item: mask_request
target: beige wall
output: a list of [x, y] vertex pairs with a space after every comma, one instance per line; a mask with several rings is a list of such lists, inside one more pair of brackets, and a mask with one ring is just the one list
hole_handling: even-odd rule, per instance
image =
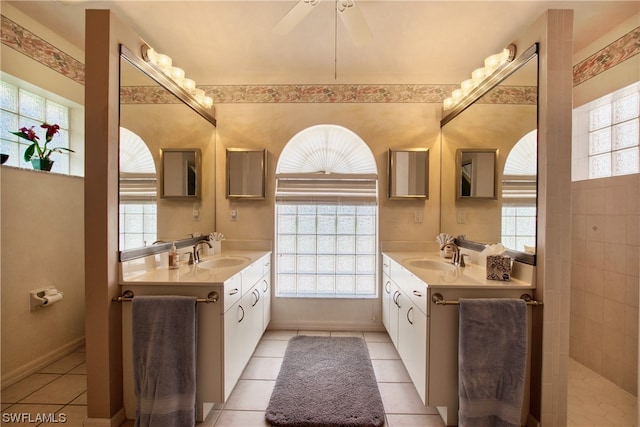
[[[74, 350], [84, 342], [84, 243], [83, 182], [81, 178], [37, 171], [17, 169], [3, 166], [0, 170], [1, 193], [1, 301], [2, 387], [7, 386], [29, 373], [50, 363], [52, 359]], [[29, 290], [54, 286], [64, 293], [63, 300], [46, 308], [30, 311]]]
[[[0, 169], [1, 193], [1, 255], [2, 309], [1, 330], [2, 349], [1, 360], [2, 388], [7, 386], [33, 371], [50, 363], [51, 359], [72, 351], [84, 342], [84, 243], [83, 182], [82, 178], [4, 167]], [[84, 86], [5, 46], [0, 44], [0, 70], [78, 104], [83, 104]], [[79, 60], [83, 60], [83, 53], [53, 32], [15, 10], [12, 6], [2, 4], [2, 14], [51, 42]], [[30, 312], [29, 291], [37, 288], [55, 286], [65, 293], [63, 301], [46, 309]], [[72, 109], [72, 123], [80, 130], [71, 141], [76, 152], [71, 161], [73, 173], [82, 174], [84, 164], [83, 109]]]
[[[298, 132], [310, 126], [320, 124], [335, 124], [346, 127], [357, 134], [367, 143], [376, 160], [379, 179], [379, 236], [381, 241], [395, 240], [408, 241], [433, 241], [439, 231], [439, 122], [437, 118], [441, 105], [437, 104], [222, 104], [216, 107], [218, 143], [216, 181], [217, 189], [216, 218], [217, 230], [234, 239], [249, 239], [274, 240], [274, 208], [275, 172], [279, 156], [286, 143]], [[271, 328], [302, 328], [319, 329], [382, 330], [380, 301], [369, 299], [353, 300], [331, 299], [327, 300], [289, 299], [275, 298], [272, 307]], [[268, 148], [267, 198], [261, 201], [235, 200], [225, 199], [225, 148]], [[411, 148], [430, 148], [429, 200], [388, 200], [387, 195], [387, 181], [386, 174], [388, 149]], [[414, 223], [415, 211], [422, 213], [423, 223]], [[237, 210], [237, 221], [231, 221], [231, 209]]]
[[[640, 174], [573, 182], [571, 211], [572, 219], [572, 255], [570, 356], [637, 396], [638, 389], [638, 314], [640, 279]], [[577, 107], [640, 80], [640, 56], [636, 55], [574, 88], [574, 105]], [[574, 56], [574, 63], [583, 60], [638, 27], [640, 20], [640, 15], [636, 15]]]

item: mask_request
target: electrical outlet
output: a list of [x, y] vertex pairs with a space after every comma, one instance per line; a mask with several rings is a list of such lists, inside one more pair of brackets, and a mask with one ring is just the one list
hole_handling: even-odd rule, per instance
[[237, 209], [232, 209], [230, 213], [231, 219], [231, 221], [237, 221], [238, 216]]
[[461, 210], [460, 209], [457, 213], [457, 223], [460, 224], [464, 224], [466, 221], [466, 215], [465, 211]]
[[423, 211], [418, 209], [414, 211], [414, 223], [422, 223], [423, 221]]
[[199, 221], [200, 219], [200, 213], [198, 209], [194, 209], [192, 213], [194, 222], [195, 221]]

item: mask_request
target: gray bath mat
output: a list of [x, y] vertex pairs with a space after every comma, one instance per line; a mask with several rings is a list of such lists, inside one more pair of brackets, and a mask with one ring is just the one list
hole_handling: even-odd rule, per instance
[[366, 344], [361, 338], [349, 337], [329, 337], [297, 336], [290, 339], [285, 355], [266, 413], [266, 420], [276, 427], [378, 427], [384, 425], [384, 409]]

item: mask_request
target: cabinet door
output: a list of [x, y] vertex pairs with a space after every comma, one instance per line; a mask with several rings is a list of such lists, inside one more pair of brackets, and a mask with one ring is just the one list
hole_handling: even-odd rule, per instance
[[405, 293], [401, 293], [400, 298], [398, 336], [398, 340], [399, 344], [398, 351], [409, 374], [424, 404], [426, 400], [426, 354], [427, 332], [427, 317], [417, 307]]
[[246, 310], [242, 299], [233, 305], [224, 315], [224, 399], [227, 400], [242, 372], [246, 364], [243, 347], [244, 340], [243, 335], [246, 317]]
[[390, 296], [389, 315], [389, 322], [388, 333], [396, 349], [398, 349], [399, 341], [399, 313], [403, 304], [405, 304], [409, 302], [405, 295], [404, 299], [397, 285], [393, 281], [389, 281]]
[[390, 328], [389, 321], [391, 299], [391, 282], [387, 274], [383, 273], [382, 278], [382, 322], [388, 332]]
[[268, 272], [262, 279], [258, 285], [260, 291], [262, 296], [263, 314], [263, 321], [262, 332], [265, 331], [270, 321], [271, 315], [271, 287], [270, 272]]

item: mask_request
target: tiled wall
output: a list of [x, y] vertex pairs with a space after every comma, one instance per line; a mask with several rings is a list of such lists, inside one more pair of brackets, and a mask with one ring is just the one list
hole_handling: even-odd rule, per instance
[[638, 314], [640, 279], [639, 275], [640, 253], [640, 174], [594, 180], [577, 181], [572, 184], [572, 256], [570, 356], [633, 394], [637, 394]]

